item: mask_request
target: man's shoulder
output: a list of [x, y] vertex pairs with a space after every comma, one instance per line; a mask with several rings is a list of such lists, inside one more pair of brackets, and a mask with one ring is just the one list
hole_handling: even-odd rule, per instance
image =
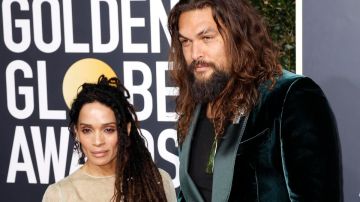
[[301, 90], [301, 91], [310, 89], [313, 90], [322, 91], [320, 87], [315, 81], [310, 78], [306, 76], [295, 74], [286, 70], [283, 70], [283, 75], [278, 79], [276, 85], [275, 83], [276, 88], [286, 90], [286, 94], [291, 93], [291, 92]]
[[283, 103], [287, 96], [294, 93], [298, 91], [306, 91], [306, 89], [316, 90], [322, 93], [320, 88], [311, 78], [293, 73], [283, 69], [282, 75], [276, 78], [274, 86], [271, 89], [268, 84], [262, 84], [260, 87], [260, 98], [258, 107], [259, 107], [266, 103]]
[[283, 70], [282, 73], [282, 75], [277, 78], [276, 81], [274, 88], [274, 89], [281, 88], [279, 89], [283, 88], [290, 87], [293, 83], [298, 81], [298, 80], [306, 78], [305, 76], [297, 74], [294, 73], [286, 70]]
[[268, 83], [266, 83], [260, 86], [260, 93], [262, 96], [266, 96], [268, 94], [275, 94], [277, 95], [287, 93], [290, 89], [299, 88], [303, 88], [312, 87], [319, 88], [319, 87], [311, 78], [301, 75], [285, 70], [283, 70], [281, 75], [276, 78], [274, 86], [270, 89]]

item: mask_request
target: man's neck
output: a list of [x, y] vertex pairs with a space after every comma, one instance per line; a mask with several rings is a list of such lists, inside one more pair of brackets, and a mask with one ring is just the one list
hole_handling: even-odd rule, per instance
[[207, 106], [206, 115], [208, 119], [213, 119], [214, 117], [214, 112], [212, 110], [213, 103], [208, 103]]

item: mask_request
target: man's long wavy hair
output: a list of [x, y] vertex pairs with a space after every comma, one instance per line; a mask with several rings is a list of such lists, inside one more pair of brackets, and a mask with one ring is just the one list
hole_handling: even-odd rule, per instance
[[[128, 91], [116, 77], [108, 79], [102, 75], [96, 84], [90, 83], [85, 83], [81, 86], [81, 90], [72, 104], [69, 114], [70, 121], [69, 126], [69, 130], [72, 137], [76, 138], [75, 128], [78, 122], [79, 114], [83, 106], [88, 103], [98, 102], [112, 109], [115, 115], [118, 134], [118, 144], [116, 160], [115, 185], [113, 200], [118, 202], [121, 201], [166, 201], [166, 197], [164, 191], [162, 179], [158, 169], [153, 161], [150, 153], [146, 147], [144, 139], [140, 131], [137, 117], [133, 105], [128, 102], [129, 95]], [[85, 159], [85, 155], [79, 142], [75, 141], [74, 149], [80, 153], [79, 163], [83, 164]], [[128, 123], [131, 123], [130, 133], [128, 133]]]
[[171, 43], [169, 59], [170, 61], [171, 77], [177, 87], [179, 87], [179, 94], [176, 100], [176, 111], [179, 116], [178, 125], [178, 137], [180, 145], [184, 141], [196, 103], [193, 99], [191, 93], [191, 89], [192, 83], [190, 79], [193, 72], [187, 66], [179, 39], [179, 30], [178, 25], [180, 15], [184, 12], [198, 9], [211, 8], [213, 17], [222, 36], [226, 45], [228, 58], [231, 64], [230, 78], [224, 89], [212, 103], [212, 112], [214, 112], [214, 127], [217, 132], [216, 136], [223, 136], [225, 125], [239, 115], [241, 109], [247, 114], [251, 111], [256, 104], [259, 98], [259, 86], [263, 83], [268, 83], [270, 89], [275, 83], [275, 78], [282, 74], [282, 68], [278, 61], [279, 53], [277, 46], [273, 43], [268, 33], [264, 22], [261, 17], [253, 7], [245, 0], [180, 0], [170, 12], [168, 20], [168, 27], [171, 37]]

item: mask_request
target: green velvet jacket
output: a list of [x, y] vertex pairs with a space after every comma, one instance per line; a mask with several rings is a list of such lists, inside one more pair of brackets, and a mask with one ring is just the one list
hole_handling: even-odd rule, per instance
[[[231, 201], [272, 202], [299, 201], [342, 201], [342, 177], [340, 148], [336, 123], [328, 102], [319, 86], [309, 78], [297, 75], [284, 70], [282, 76], [278, 78], [274, 88], [270, 90], [264, 86], [260, 87], [260, 101], [247, 117], [242, 117], [238, 123], [231, 124], [226, 128], [225, 133], [219, 144], [215, 159], [213, 178], [212, 197], [213, 202]], [[194, 112], [192, 122], [185, 140], [181, 146], [179, 154], [180, 164], [180, 191], [178, 201], [200, 202], [204, 200], [197, 189], [188, 172], [192, 136], [196, 126], [201, 106], [199, 105]]]

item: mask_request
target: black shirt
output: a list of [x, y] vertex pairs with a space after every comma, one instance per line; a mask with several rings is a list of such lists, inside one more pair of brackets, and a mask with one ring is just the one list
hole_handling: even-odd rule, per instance
[[212, 123], [206, 116], [206, 106], [203, 106], [200, 115], [192, 141], [191, 145], [189, 171], [189, 173], [201, 194], [205, 200], [210, 202], [211, 200], [212, 191], [213, 175], [206, 173], [206, 169], [212, 144], [214, 140], [214, 127]]

